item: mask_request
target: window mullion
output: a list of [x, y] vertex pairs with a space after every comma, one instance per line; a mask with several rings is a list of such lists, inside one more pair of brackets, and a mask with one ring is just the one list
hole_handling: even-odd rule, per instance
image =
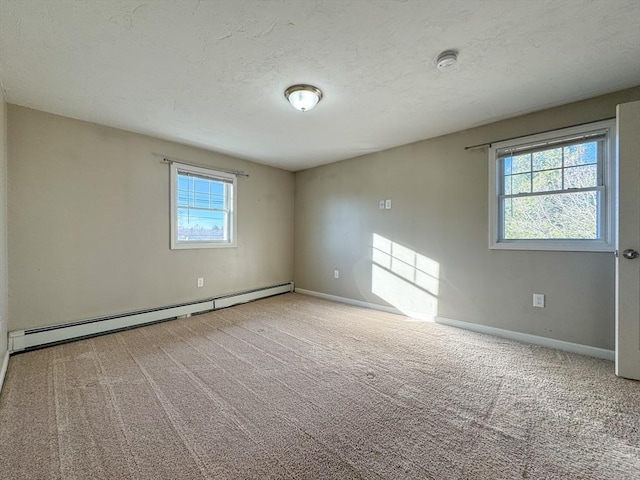
[[537, 192], [512, 194], [501, 194], [500, 197], [507, 198], [520, 198], [527, 197], [544, 196], [565, 194], [586, 192], [591, 191], [600, 191], [604, 190], [604, 186], [597, 186], [593, 187], [575, 188], [563, 190], [558, 190]]
[[566, 173], [565, 166], [565, 150], [564, 146], [561, 150], [561, 174], [562, 172], [561, 179], [561, 186], [562, 190], [565, 190], [565, 171]]
[[529, 157], [529, 163], [530, 187], [530, 191], [532, 194], [534, 190], [533, 187], [533, 170], [532, 159], [532, 155], [530, 152]]

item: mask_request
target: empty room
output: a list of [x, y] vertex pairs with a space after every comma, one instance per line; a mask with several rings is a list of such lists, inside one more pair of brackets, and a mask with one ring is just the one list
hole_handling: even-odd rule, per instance
[[640, 479], [640, 1], [623, 0], [0, 0], [0, 479], [370, 479], [401, 480]]

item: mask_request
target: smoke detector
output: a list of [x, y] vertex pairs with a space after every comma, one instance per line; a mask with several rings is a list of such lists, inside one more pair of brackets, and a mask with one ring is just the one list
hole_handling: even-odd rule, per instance
[[458, 51], [454, 50], [447, 50], [438, 55], [435, 61], [436, 68], [441, 71], [445, 71], [449, 70], [456, 65], [458, 56]]

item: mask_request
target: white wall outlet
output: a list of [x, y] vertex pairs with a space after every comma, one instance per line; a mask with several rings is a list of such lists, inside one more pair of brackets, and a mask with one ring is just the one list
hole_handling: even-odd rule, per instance
[[392, 207], [392, 203], [391, 199], [387, 199], [386, 201], [385, 199], [385, 208], [387, 209], [391, 209]]
[[338, 269], [334, 270], [334, 278], [337, 279], [340, 277], [340, 273]]
[[379, 209], [385, 209], [385, 202], [384, 200], [380, 200], [379, 203]]
[[544, 308], [545, 306], [545, 295], [543, 294], [535, 294], [534, 292], [533, 297], [533, 306], [536, 307]]
[[204, 286], [204, 278], [200, 277], [198, 278], [197, 279], [197, 287], [199, 288]]

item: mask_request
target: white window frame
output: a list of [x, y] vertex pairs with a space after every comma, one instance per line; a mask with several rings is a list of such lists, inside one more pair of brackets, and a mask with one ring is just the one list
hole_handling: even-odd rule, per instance
[[[489, 149], [489, 249], [518, 250], [577, 251], [608, 252], [615, 252], [617, 225], [616, 201], [617, 195], [616, 129], [615, 119], [612, 119], [514, 139], [492, 144]], [[603, 132], [605, 136], [602, 159], [603, 191], [601, 197], [602, 206], [600, 215], [601, 239], [546, 239], [520, 240], [504, 239], [502, 233], [500, 207], [501, 171], [498, 154], [506, 149], [524, 149], [553, 144], [589, 136]]]
[[[170, 165], [170, 197], [171, 249], [191, 249], [214, 248], [223, 248], [236, 247], [237, 227], [237, 176], [234, 174], [211, 169], [172, 162]], [[231, 185], [229, 204], [229, 237], [228, 241], [178, 241], [178, 214], [177, 198], [178, 172], [184, 172], [206, 177], [224, 182]]]

